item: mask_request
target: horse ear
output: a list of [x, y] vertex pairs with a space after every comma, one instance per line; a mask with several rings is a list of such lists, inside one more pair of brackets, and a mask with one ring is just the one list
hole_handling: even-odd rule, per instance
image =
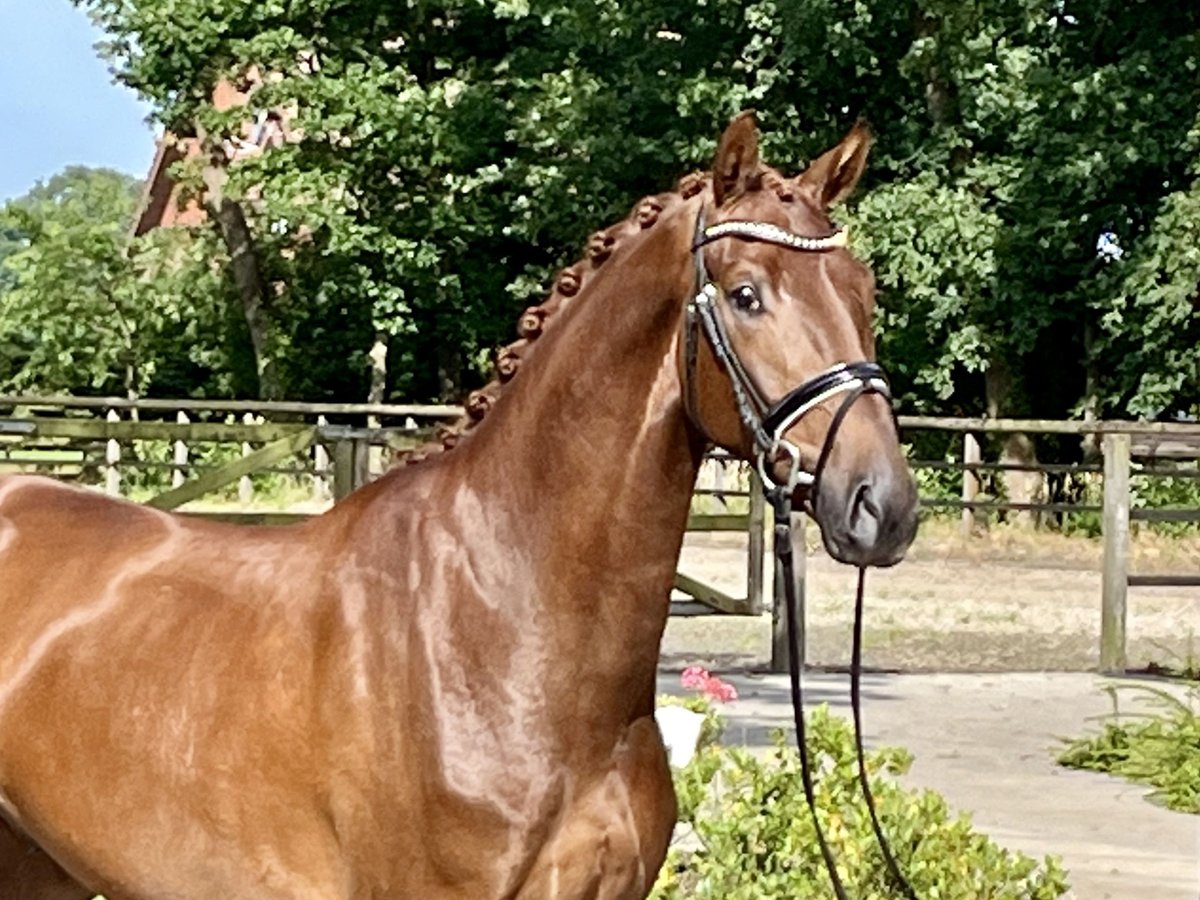
[[873, 136], [868, 125], [861, 119], [839, 144], [815, 160], [798, 179], [801, 186], [811, 189], [820, 205], [826, 209], [840, 202], [851, 193], [864, 170]]
[[744, 111], [734, 118], [721, 136], [713, 166], [713, 190], [715, 203], [718, 207], [728, 198], [752, 188], [760, 175], [759, 141], [754, 111]]

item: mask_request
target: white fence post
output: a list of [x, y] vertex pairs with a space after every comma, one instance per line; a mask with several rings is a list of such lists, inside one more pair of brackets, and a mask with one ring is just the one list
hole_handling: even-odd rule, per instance
[[[372, 478], [382, 475], [384, 471], [384, 448], [371, 442], [367, 447], [367, 471]], [[381, 418], [370, 414], [367, 418], [367, 429], [381, 429]]]
[[1105, 434], [1102, 443], [1104, 466], [1103, 497], [1103, 554], [1100, 666], [1101, 671], [1110, 674], [1123, 673], [1127, 667], [1126, 644], [1126, 618], [1130, 540], [1130, 473], [1131, 439], [1129, 434]]
[[[109, 496], [121, 496], [121, 480], [119, 464], [121, 457], [121, 450], [120, 443], [115, 439], [109, 439], [106, 444], [105, 490]], [[109, 410], [106, 417], [107, 422], [120, 422], [120, 417], [116, 410]]]
[[[174, 442], [173, 453], [172, 487], [176, 488], [182, 485], [186, 479], [186, 471], [189, 460], [189, 449], [187, 443], [181, 439]], [[179, 411], [176, 418], [177, 423], [183, 425], [189, 424], [189, 418], [185, 412]]]
[[[332, 495], [330, 484], [330, 460], [328, 450], [319, 435], [313, 444], [314, 460], [314, 473], [312, 483], [312, 498], [314, 502], [323, 503], [328, 501]], [[325, 415], [318, 415], [317, 420], [318, 429], [323, 428], [329, 423]]]
[[[978, 469], [963, 468], [962, 479], [961, 498], [964, 504], [969, 504], [976, 500], [979, 492], [981, 483]], [[969, 432], [963, 432], [963, 461], [964, 465], [976, 464], [981, 462], [981, 450], [979, 442], [975, 435]], [[961, 512], [961, 527], [962, 533], [966, 538], [971, 535], [975, 522], [976, 512], [973, 506], [964, 505]]]
[[[251, 476], [247, 475], [239, 478], [238, 497], [239, 503], [243, 506], [251, 505], [254, 494], [253, 482]], [[253, 413], [245, 413], [243, 417], [243, 425], [255, 425], [256, 419]], [[254, 451], [250, 443], [242, 443], [242, 457], [248, 456]]]

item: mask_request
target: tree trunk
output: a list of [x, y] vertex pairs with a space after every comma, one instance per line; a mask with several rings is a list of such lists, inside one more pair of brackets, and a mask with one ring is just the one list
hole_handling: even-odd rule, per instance
[[[926, 109], [933, 124], [939, 126], [946, 124], [951, 101], [951, 89], [937, 62], [931, 62], [925, 72]], [[919, 38], [936, 40], [940, 29], [940, 23], [930, 12], [918, 12], [916, 31]]]
[[266, 307], [269, 299], [268, 286], [262, 276], [252, 235], [242, 207], [225, 194], [224, 188], [227, 177], [224, 167], [215, 158], [204, 170], [203, 177], [206, 188], [205, 204], [231, 257], [231, 272], [238, 292], [251, 341], [259, 384], [259, 397], [265, 400], [281, 399], [282, 391], [274, 361], [270, 358], [271, 326]]
[[[948, 39], [942, 32], [942, 23], [934, 14], [927, 11], [920, 11], [917, 15], [915, 30], [918, 38], [932, 40], [936, 46], [925, 69], [925, 97], [927, 114], [935, 129], [950, 128], [959, 128], [958, 110], [956, 85], [951, 81], [937, 59], [941, 45]], [[973, 154], [966, 142], [956, 141], [947, 161], [952, 172], [960, 175], [970, 162]]]
[[371, 375], [367, 403], [378, 404], [384, 402], [386, 390], [387, 360], [389, 349], [389, 337], [384, 331], [376, 331], [373, 345], [368, 355], [370, 363]]
[[[1094, 323], [1090, 321], [1085, 322], [1083, 338], [1084, 342], [1085, 388], [1082, 410], [1085, 423], [1097, 421], [1099, 409], [1100, 375], [1097, 360], [1094, 353], [1095, 333]], [[1085, 434], [1081, 438], [1083, 461], [1095, 464], [1101, 457], [1100, 438], [1099, 434]]]
[[[1013, 386], [1011, 371], [1006, 361], [993, 357], [985, 376], [985, 385], [987, 400], [987, 413], [990, 418], [1000, 418], [1010, 414]], [[1034, 503], [1044, 501], [1045, 492], [1044, 477], [1040, 471], [1000, 470], [1006, 501], [1014, 503]], [[1008, 433], [1000, 436], [1001, 446], [999, 463], [1014, 465], [1037, 465], [1036, 445], [1027, 433]], [[1040, 517], [1034, 510], [1013, 510], [1006, 517], [1006, 521], [1021, 527], [1037, 527]]]
[[462, 390], [463, 362], [461, 350], [455, 345], [443, 343], [437, 347], [436, 358], [438, 379], [439, 399], [443, 402], [458, 402], [462, 397]]

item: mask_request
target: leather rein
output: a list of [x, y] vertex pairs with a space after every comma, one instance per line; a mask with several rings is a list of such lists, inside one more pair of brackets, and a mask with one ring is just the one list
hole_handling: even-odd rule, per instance
[[[697, 216], [692, 249], [695, 267], [694, 289], [684, 318], [684, 402], [688, 416], [700, 428], [694, 385], [700, 331], [730, 381], [739, 416], [754, 442], [754, 462], [774, 514], [775, 603], [785, 607], [789, 640], [789, 676], [802, 780], [818, 842], [837, 900], [848, 900], [818, 816], [805, 726], [802, 668], [797, 638], [799, 630], [794, 570], [792, 520], [794, 493], [801, 486], [808, 488], [810, 507], [815, 508], [820, 480], [841, 424], [855, 401], [868, 392], [883, 396], [891, 405], [891, 393], [883, 368], [870, 361], [840, 363], [801, 384], [772, 403], [740, 360], [729, 338], [717, 304], [722, 292], [709, 276], [702, 249], [709, 243], [727, 237], [770, 243], [804, 252], [824, 252], [847, 244], [844, 227], [822, 237], [806, 237], [765, 222], [727, 221], [705, 227], [703, 204]], [[862, 617], [865, 568], [859, 566], [851, 664], [851, 694], [859, 781], [874, 831], [894, 885], [907, 900], [916, 900], [916, 895], [899, 868], [879, 822], [866, 771], [862, 739], [860, 689]], [[801, 449], [784, 437], [787, 431], [807, 413], [836, 396], [843, 397], [832, 418], [813, 470], [803, 468]], [[789, 461], [787, 478], [776, 480], [774, 466], [783, 454]]]

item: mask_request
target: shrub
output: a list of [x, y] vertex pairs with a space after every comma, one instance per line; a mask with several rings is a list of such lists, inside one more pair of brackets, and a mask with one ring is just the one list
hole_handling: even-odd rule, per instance
[[1118, 688], [1110, 684], [1106, 689], [1113, 701], [1114, 709], [1100, 734], [1068, 741], [1066, 749], [1059, 755], [1058, 762], [1064, 766], [1118, 775], [1153, 788], [1149, 798], [1173, 810], [1200, 815], [1200, 688], [1192, 688], [1184, 700], [1162, 689], [1146, 686], [1127, 688], [1140, 692], [1156, 712], [1136, 715], [1121, 714], [1118, 707]]
[[[708, 746], [687, 766], [675, 773], [681, 828], [692, 828], [698, 849], [672, 848], [652, 895], [653, 900], [769, 900], [775, 898], [820, 897], [832, 895], [803, 792], [797, 753], [777, 734], [775, 750], [764, 760], [744, 750]], [[1042, 862], [1001, 848], [973, 830], [967, 816], [952, 818], [944, 800], [933, 791], [906, 791], [889, 776], [905, 772], [912, 759], [904, 749], [888, 748], [869, 753], [867, 760], [883, 826], [903, 871], [919, 896], [944, 900], [1050, 900], [1067, 892], [1065, 874], [1057, 860], [1048, 857]], [[855, 749], [849, 724], [820, 707], [809, 716], [809, 740], [817, 786], [818, 812], [848, 889], [861, 900], [891, 900], [895, 898], [857, 783]]]

